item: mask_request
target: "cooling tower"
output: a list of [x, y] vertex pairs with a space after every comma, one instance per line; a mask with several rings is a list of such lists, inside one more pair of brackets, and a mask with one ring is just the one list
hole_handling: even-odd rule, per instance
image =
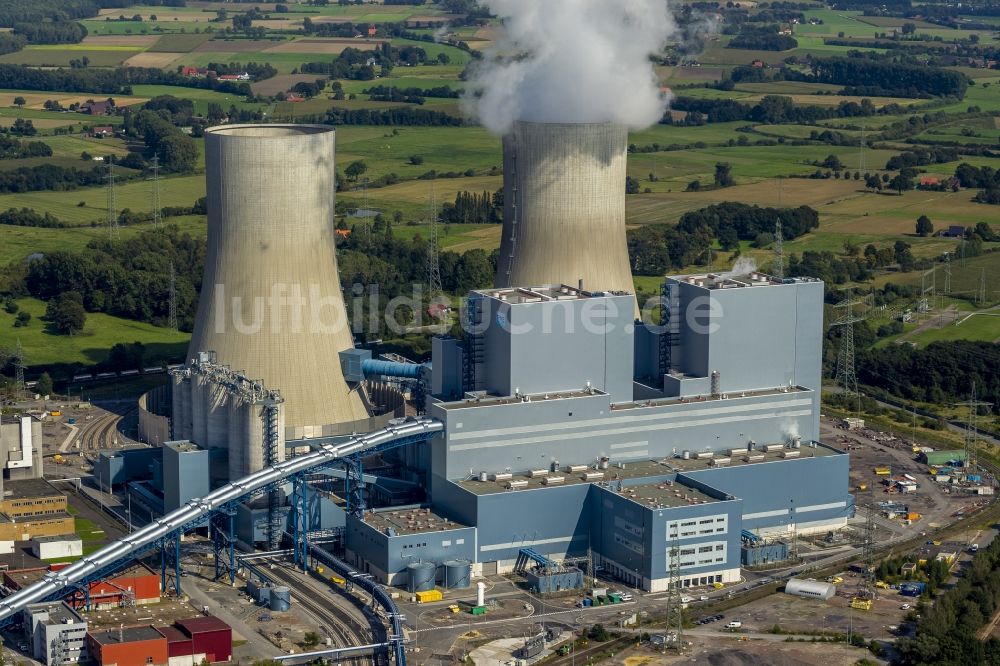
[[[234, 125], [211, 128], [205, 131], [208, 222], [208, 244], [204, 278], [188, 359], [202, 351], [216, 351], [217, 362], [281, 392], [285, 402], [285, 424], [297, 428], [351, 422], [368, 416], [357, 393], [350, 391], [342, 375], [338, 352], [353, 348], [337, 269], [334, 234], [335, 133], [332, 127], [304, 125]], [[206, 387], [196, 384], [192, 388], [194, 438], [219, 425], [207, 413]], [[219, 404], [217, 419], [225, 412]]]
[[625, 196], [627, 128], [613, 124], [567, 124], [518, 121], [503, 141], [504, 181], [504, 213], [503, 232], [495, 287], [524, 286], [561, 283], [575, 286], [583, 279], [584, 289], [634, 292], [625, 234]]

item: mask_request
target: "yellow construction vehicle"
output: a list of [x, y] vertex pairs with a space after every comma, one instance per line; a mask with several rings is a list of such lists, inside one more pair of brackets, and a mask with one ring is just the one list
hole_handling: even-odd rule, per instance
[[869, 611], [872, 607], [872, 600], [868, 599], [864, 599], [859, 597], [855, 597], [851, 602], [851, 607], [855, 609]]

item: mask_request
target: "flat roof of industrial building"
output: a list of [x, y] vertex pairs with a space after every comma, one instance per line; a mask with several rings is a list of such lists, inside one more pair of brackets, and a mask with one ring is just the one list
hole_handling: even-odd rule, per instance
[[712, 273], [678, 276], [668, 276], [670, 280], [712, 290], [768, 286], [778, 286], [788, 284], [797, 284], [811, 282], [821, 282], [816, 278], [806, 277], [780, 278], [758, 271], [749, 271], [741, 274], [727, 273]]
[[536, 402], [585, 397], [607, 394], [595, 388], [563, 391], [555, 391], [543, 393], [524, 394], [519, 396], [497, 396], [484, 394], [480, 397], [468, 398], [457, 401], [437, 403], [444, 409], [457, 409], [495, 406], [513, 404], [524, 402]]
[[501, 301], [516, 304], [547, 302], [563, 300], [578, 300], [623, 295], [631, 295], [627, 292], [595, 291], [593, 292], [562, 284], [554, 284], [526, 287], [518, 287], [478, 290], [474, 292]]
[[680, 472], [688, 472], [706, 469], [712, 469], [718, 466], [718, 459], [728, 459], [724, 466], [733, 467], [771, 462], [786, 462], [794, 460], [829, 456], [843, 454], [843, 452], [818, 442], [810, 443], [803, 441], [799, 449], [791, 449], [786, 446], [772, 451], [767, 451], [761, 447], [749, 452], [742, 452], [738, 455], [729, 455], [727, 451], [716, 452], [712, 458], [696, 458], [698, 451], [692, 451], [690, 459], [676, 458], [668, 458], [665, 462]]
[[63, 535], [41, 536], [32, 537], [31, 541], [42, 543], [75, 542], [79, 542], [82, 541], [81, 536], [74, 534], [67, 534]]
[[387, 509], [364, 514], [364, 522], [383, 533], [389, 534], [387, 530], [392, 530], [396, 536], [435, 532], [447, 530], [463, 528], [467, 526], [445, 517], [430, 508], [420, 507], [409, 508]]
[[[56, 571], [59, 569], [52, 569], [48, 567], [39, 567], [30, 569], [10, 570], [4, 573], [19, 589], [36, 582], [52, 571]], [[119, 571], [105, 577], [104, 580], [113, 580], [124, 577], [148, 575], [158, 575], [151, 569], [140, 562], [134, 562], [133, 564]]]
[[51, 601], [27, 605], [27, 611], [32, 614], [39, 612], [44, 612], [49, 615], [45, 623], [50, 624], [63, 624], [83, 622], [82, 618], [72, 609], [62, 601]]
[[176, 621], [175, 624], [192, 636], [199, 633], [214, 632], [219, 631], [230, 630], [230, 626], [220, 619], [214, 616], [207, 615], [203, 616], [193, 617]]
[[62, 497], [66, 494], [56, 488], [49, 482], [41, 478], [34, 478], [32, 479], [6, 480], [3, 484], [3, 500], [17, 500], [33, 498], [43, 498], [57, 496]]
[[650, 509], [671, 508], [704, 504], [720, 501], [719, 499], [706, 494], [692, 487], [676, 482], [665, 481], [657, 483], [650, 483], [628, 486], [623, 486], [618, 490], [613, 490], [618, 494]]
[[707, 394], [691, 396], [662, 398], [611, 404], [612, 411], [673, 405], [686, 404], [769, 396], [791, 393], [807, 392], [811, 389], [797, 386], [789, 386], [785, 387], [763, 389], [757, 390], [722, 393], [717, 395]]
[[164, 636], [153, 627], [148, 625], [105, 630], [94, 632], [90, 632], [90, 636], [101, 645], [107, 645], [129, 643], [133, 642], [164, 639]]
[[[457, 481], [459, 486], [478, 495], [508, 492], [507, 485], [512, 481], [527, 482], [520, 490], [537, 488], [552, 487], [542, 481], [547, 477], [562, 477], [562, 481], [557, 485], [571, 485], [585, 483], [604, 483], [645, 477], [668, 476], [673, 474], [673, 470], [661, 461], [651, 460], [645, 460], [622, 463], [609, 463], [607, 469], [594, 469], [594, 465], [588, 465], [585, 470], [569, 472], [562, 466], [559, 471], [536, 475], [526, 472], [512, 474], [511, 478], [504, 478], [494, 481], [481, 481], [477, 479]], [[602, 474], [603, 476], [590, 481], [584, 479], [587, 474]], [[491, 474], [498, 470], [487, 470]]]

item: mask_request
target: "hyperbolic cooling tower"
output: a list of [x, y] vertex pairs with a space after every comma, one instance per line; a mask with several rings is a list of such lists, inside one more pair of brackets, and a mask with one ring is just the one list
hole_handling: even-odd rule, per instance
[[349, 422], [369, 416], [356, 392], [350, 391], [342, 374], [338, 352], [354, 347], [338, 276], [334, 237], [335, 133], [332, 127], [305, 125], [235, 125], [212, 128], [205, 131], [208, 225], [208, 251], [199, 305], [188, 358], [202, 351], [216, 351], [217, 361], [281, 392], [286, 426], [305, 427]]
[[625, 226], [625, 196], [627, 127], [609, 123], [585, 124], [543, 123], [517, 121], [503, 141], [504, 179], [504, 213], [503, 232], [495, 287], [524, 286], [560, 283], [575, 286], [583, 279], [584, 289], [634, 292], [627, 249]]

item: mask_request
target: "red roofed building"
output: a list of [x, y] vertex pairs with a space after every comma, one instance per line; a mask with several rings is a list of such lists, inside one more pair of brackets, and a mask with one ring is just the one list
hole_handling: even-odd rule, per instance
[[202, 73], [198, 67], [192, 66], [184, 66], [181, 68], [180, 75], [188, 77], [193, 77], [200, 76]]
[[166, 638], [169, 661], [170, 666], [193, 666], [200, 663], [205, 655], [196, 655], [193, 650], [192, 638], [174, 626], [162, 626], [155, 629]]
[[206, 659], [211, 663], [229, 661], [232, 653], [232, 632], [231, 627], [221, 620], [213, 616], [204, 616], [176, 621], [174, 626], [191, 638], [191, 648], [193, 654], [204, 654]]

